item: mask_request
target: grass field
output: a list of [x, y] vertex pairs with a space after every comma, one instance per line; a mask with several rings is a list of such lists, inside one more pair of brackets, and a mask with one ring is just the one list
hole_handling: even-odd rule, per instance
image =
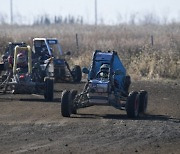
[[[70, 60], [72, 63], [79, 64], [82, 66], [87, 66], [90, 64], [92, 53], [97, 49], [104, 50], [113, 50], [117, 51], [124, 64], [127, 69], [128, 73], [135, 79], [147, 78], [150, 79], [157, 78], [161, 78], [180, 79], [180, 24], [171, 24], [169, 25], [129, 25], [107, 26], [102, 25], [97, 27], [89, 25], [61, 25], [39, 26], [20, 26], [0, 25], [0, 49], [1, 55], [4, 51], [6, 46], [9, 41], [22, 41], [32, 45], [32, 39], [35, 37], [54, 37], [58, 38], [61, 44], [63, 51], [72, 51], [72, 56], [71, 54]], [[79, 51], [77, 51], [76, 42], [76, 34], [78, 34], [79, 47]], [[153, 45], [152, 42], [152, 35], [153, 37]]]

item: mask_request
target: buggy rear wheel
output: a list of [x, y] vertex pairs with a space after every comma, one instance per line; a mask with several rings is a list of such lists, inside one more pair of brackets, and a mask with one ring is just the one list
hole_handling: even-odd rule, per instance
[[126, 104], [126, 108], [127, 116], [130, 118], [135, 118], [139, 116], [139, 97], [138, 92], [134, 91], [130, 93], [127, 100]]
[[53, 79], [47, 78], [45, 78], [45, 88], [44, 97], [46, 101], [53, 101], [54, 93], [54, 83]]
[[72, 71], [73, 73], [73, 81], [76, 82], [80, 82], [82, 78], [82, 73], [81, 69], [79, 65], [75, 65]]
[[145, 113], [147, 109], [148, 99], [148, 95], [147, 91], [141, 90], [139, 93], [139, 113]]

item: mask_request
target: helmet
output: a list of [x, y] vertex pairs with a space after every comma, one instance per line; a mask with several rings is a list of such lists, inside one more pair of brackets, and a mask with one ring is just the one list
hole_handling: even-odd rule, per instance
[[101, 64], [100, 70], [101, 72], [105, 72], [109, 73], [110, 66], [108, 65], [110, 64], [103, 64], [102, 66]]
[[26, 66], [27, 64], [27, 59], [25, 54], [23, 53], [19, 53], [17, 56], [17, 65], [20, 66]]
[[110, 70], [110, 68], [109, 64], [102, 64], [100, 68], [100, 74], [99, 74], [101, 78], [108, 78]]

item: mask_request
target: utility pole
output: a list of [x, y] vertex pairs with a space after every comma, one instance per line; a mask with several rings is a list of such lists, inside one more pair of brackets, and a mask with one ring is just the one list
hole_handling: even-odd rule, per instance
[[13, 4], [12, 0], [10, 0], [10, 15], [11, 21], [11, 25], [13, 25]]
[[97, 0], [95, 0], [95, 26], [97, 26]]

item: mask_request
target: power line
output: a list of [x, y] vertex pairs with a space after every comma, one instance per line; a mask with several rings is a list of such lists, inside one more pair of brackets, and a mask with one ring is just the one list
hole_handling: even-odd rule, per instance
[[10, 0], [10, 14], [11, 18], [10, 16], [11, 20], [11, 26], [13, 23], [13, 2], [14, 1]]
[[95, 0], [95, 25], [97, 25], [97, 0]]

